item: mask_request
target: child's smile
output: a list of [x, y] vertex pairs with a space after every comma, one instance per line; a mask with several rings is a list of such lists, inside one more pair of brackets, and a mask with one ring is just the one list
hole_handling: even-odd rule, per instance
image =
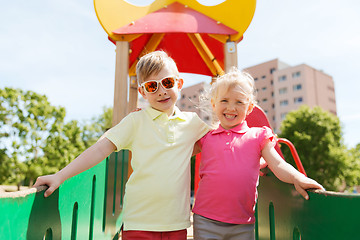
[[222, 91], [221, 90], [216, 99], [212, 101], [213, 110], [220, 122], [221, 126], [225, 129], [230, 129], [235, 127], [243, 122], [248, 114], [251, 112], [253, 105], [250, 105], [247, 99], [243, 94], [236, 90], [231, 89], [226, 92]]
[[230, 120], [235, 119], [237, 115], [231, 114], [224, 114], [225, 118], [230, 119]]

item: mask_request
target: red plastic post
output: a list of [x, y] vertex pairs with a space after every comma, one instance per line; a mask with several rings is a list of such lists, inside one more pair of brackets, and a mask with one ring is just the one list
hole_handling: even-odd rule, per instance
[[296, 165], [299, 171], [300, 172], [307, 176], [307, 175], [299, 157], [294, 145], [287, 139], [283, 138], [278, 138], [278, 142], [286, 144], [289, 148], [294, 159]]

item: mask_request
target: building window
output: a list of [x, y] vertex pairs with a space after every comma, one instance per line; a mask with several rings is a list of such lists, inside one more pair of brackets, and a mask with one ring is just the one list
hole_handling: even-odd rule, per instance
[[302, 103], [303, 102], [303, 98], [301, 97], [297, 97], [295, 98], [294, 99], [294, 103]]
[[265, 114], [268, 114], [268, 111], [266, 110], [264, 110]]
[[301, 75], [301, 73], [299, 72], [294, 72], [296, 73], [292, 73], [292, 77], [295, 78], [299, 78]]
[[268, 88], [264, 87], [263, 86], [262, 91], [264, 91]]
[[185, 94], [182, 94], [182, 99], [185, 99]]
[[271, 85], [275, 84], [273, 82], [273, 80], [270, 81]]
[[302, 85], [300, 84], [296, 84], [298, 85], [294, 85], [293, 88], [294, 91], [298, 91], [302, 89]]
[[288, 113], [281, 113], [281, 120], [284, 120], [287, 114]]
[[265, 79], [267, 77], [264, 75], [263, 74], [262, 79]]
[[255, 79], [254, 77], [254, 81], [257, 81], [258, 80], [257, 76]]
[[275, 104], [272, 104], [272, 109], [275, 109]]
[[279, 90], [279, 94], [283, 94], [287, 93], [287, 89], [285, 86], [284, 88], [280, 88]]
[[280, 101], [280, 106], [287, 106], [288, 104], [288, 100], [284, 100]]
[[270, 74], [272, 74], [275, 70], [276, 72], [276, 68], [271, 68], [270, 70]]
[[262, 99], [262, 102], [267, 102], [267, 98], [263, 98], [265, 99]]
[[286, 75], [284, 75], [282, 76], [279, 77], [279, 82], [286, 81]]

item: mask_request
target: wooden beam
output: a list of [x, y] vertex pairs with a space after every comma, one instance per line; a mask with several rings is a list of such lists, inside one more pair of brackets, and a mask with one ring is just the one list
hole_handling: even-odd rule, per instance
[[127, 99], [128, 95], [128, 77], [129, 55], [129, 43], [125, 41], [116, 41], [116, 54], [115, 77], [114, 95], [113, 116], [113, 120], [112, 122], [113, 126], [120, 122], [122, 118], [124, 118], [127, 114], [127, 109], [128, 103]]
[[217, 71], [211, 60], [208, 55], [203, 48], [198, 40], [195, 36], [194, 34], [189, 33], [187, 34], [189, 38], [190, 39], [197, 50], [199, 54], [203, 60], [205, 64], [206, 64], [213, 76], [215, 76], [217, 75]]
[[136, 76], [130, 76], [130, 80], [129, 97], [128, 112], [130, 112], [137, 108], [138, 96], [138, 87], [137, 80]]
[[213, 54], [204, 41], [199, 33], [195, 33], [194, 35], [200, 44], [201, 46], [204, 50], [208, 57], [211, 61], [215, 68], [217, 72], [217, 75], [223, 75], [224, 73], [224, 71]]
[[236, 43], [232, 41], [228, 41], [224, 46], [224, 58], [225, 72], [229, 72], [229, 71], [233, 66], [237, 67], [238, 66], [237, 57], [237, 47]]

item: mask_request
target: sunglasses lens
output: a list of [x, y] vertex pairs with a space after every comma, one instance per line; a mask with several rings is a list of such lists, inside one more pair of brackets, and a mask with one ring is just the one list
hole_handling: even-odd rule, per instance
[[175, 80], [176, 79], [172, 78], [168, 77], [170, 78], [166, 78], [161, 81], [161, 82], [164, 87], [164, 88], [169, 89], [173, 88], [175, 84]]
[[158, 87], [158, 83], [155, 81], [149, 81], [145, 83], [144, 86], [147, 92], [152, 93], [156, 91]]

